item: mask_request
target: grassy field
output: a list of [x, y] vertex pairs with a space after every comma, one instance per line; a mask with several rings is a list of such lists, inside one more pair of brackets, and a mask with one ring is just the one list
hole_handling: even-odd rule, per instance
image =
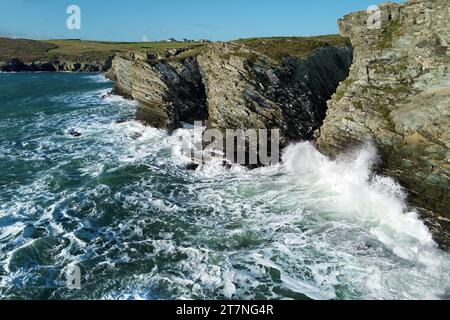
[[[350, 40], [339, 35], [320, 35], [322, 36], [304, 37], [282, 37], [260, 38], [256, 38], [242, 39], [235, 41], [263, 54], [275, 60], [281, 64], [284, 58], [290, 56], [304, 58], [309, 56], [321, 48], [328, 46], [332, 46], [347, 47], [351, 45]], [[195, 56], [203, 52], [204, 47], [198, 45], [198, 47], [181, 54], [173, 59], [180, 60], [188, 57]], [[247, 57], [251, 59], [251, 55]]]
[[53, 44], [30, 40], [0, 38], [0, 61], [6, 61], [12, 58], [17, 58], [25, 62], [29, 62], [37, 60], [43, 57], [51, 50], [57, 48]]
[[[41, 41], [17, 39], [0, 38], [0, 61], [6, 61], [16, 57], [24, 62], [31, 62], [39, 60], [50, 59], [54, 57], [70, 59], [82, 59], [87, 60], [104, 59], [118, 52], [137, 51], [153, 52], [162, 50], [191, 47], [196, 49], [182, 55], [194, 55], [201, 52], [201, 48], [205, 44], [197, 43], [187, 43], [177, 42], [173, 43], [159, 42], [140, 42], [142, 43], [118, 42], [86, 41], [82, 40], [55, 40]], [[349, 40], [338, 35], [323, 35], [325, 36], [307, 37], [289, 37], [257, 38], [236, 40], [238, 43], [242, 43], [276, 60], [280, 61], [287, 56], [306, 57], [322, 47], [330, 45], [345, 46], [350, 45]]]
[[29, 62], [56, 57], [68, 58], [103, 59], [118, 52], [137, 51], [155, 51], [185, 47], [193, 47], [203, 45], [198, 43], [180, 43], [150, 42], [135, 43], [123, 42], [109, 42], [93, 41], [71, 40], [55, 40], [41, 41], [17, 39], [0, 38], [0, 61], [5, 61], [13, 58], [17, 58], [25, 62]]
[[322, 47], [329, 46], [335, 46], [346, 47], [351, 45], [350, 40], [339, 35], [322, 35], [324, 36], [302, 37], [284, 37], [262, 38], [241, 39], [237, 41], [278, 61], [280, 61], [287, 56], [291, 56], [303, 58], [312, 54]]

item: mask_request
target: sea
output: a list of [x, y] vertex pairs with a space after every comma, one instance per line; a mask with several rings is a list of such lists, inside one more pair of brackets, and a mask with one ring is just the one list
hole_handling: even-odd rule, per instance
[[439, 249], [430, 232], [413, 209], [407, 205], [405, 191], [392, 179], [375, 173], [373, 169], [378, 157], [376, 149], [369, 144], [350, 151], [333, 160], [323, 155], [309, 142], [293, 143], [283, 151], [283, 161], [276, 165], [252, 170], [236, 165], [228, 168], [213, 160], [193, 171], [185, 168], [189, 160], [183, 154], [182, 137], [192, 134], [187, 126], [171, 134], [135, 121], [137, 103], [109, 94], [114, 84], [100, 74], [62, 73], [1, 73], [0, 78], [0, 299], [121, 299], [125, 300], [240, 299], [326, 300], [393, 299], [450, 299], [450, 254]]

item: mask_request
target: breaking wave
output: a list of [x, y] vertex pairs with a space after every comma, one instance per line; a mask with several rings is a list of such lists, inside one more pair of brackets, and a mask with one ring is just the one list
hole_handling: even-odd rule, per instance
[[112, 83], [112, 81], [107, 78], [106, 78], [104, 74], [95, 74], [93, 75], [86, 75], [84, 78], [89, 80], [90, 81], [98, 83]]

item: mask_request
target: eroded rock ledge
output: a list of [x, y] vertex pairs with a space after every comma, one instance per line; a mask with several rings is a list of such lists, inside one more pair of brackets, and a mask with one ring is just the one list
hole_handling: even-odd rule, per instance
[[94, 60], [87, 60], [79, 59], [71, 60], [59, 58], [30, 62], [24, 62], [17, 58], [15, 58], [5, 62], [0, 62], [0, 71], [3, 72], [106, 72], [111, 67], [113, 56], [107, 57], [109, 58]]
[[[368, 139], [373, 139], [381, 153], [382, 161], [380, 168], [383, 172], [396, 178], [410, 193], [410, 203], [443, 216], [450, 217], [450, 151], [450, 10], [448, 0], [412, 0], [402, 4], [388, 4], [381, 6], [382, 26], [378, 31], [367, 28], [368, 13], [359, 12], [348, 15], [339, 21], [342, 35], [350, 38], [354, 48], [354, 61], [348, 79], [341, 84], [330, 102], [327, 118], [322, 126], [318, 143], [321, 151], [329, 155], [335, 155]], [[446, 220], [442, 220], [443, 224], [449, 225]]]

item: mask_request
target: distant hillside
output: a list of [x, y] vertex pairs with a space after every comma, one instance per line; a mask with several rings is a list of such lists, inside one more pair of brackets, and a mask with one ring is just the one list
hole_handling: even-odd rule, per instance
[[[164, 60], [164, 52], [173, 49], [183, 49], [181, 54], [168, 55], [171, 59], [180, 60], [199, 55], [210, 45], [205, 43], [175, 42], [122, 42], [88, 41], [76, 39], [66, 40], [50, 40], [42, 41], [19, 39], [0, 38], [0, 71], [6, 72], [35, 71], [81, 71], [85, 72], [96, 71], [107, 71], [111, 66], [111, 61], [117, 53], [135, 52], [154, 53], [163, 53], [161, 60]], [[311, 37], [284, 37], [262, 38], [242, 39], [233, 42], [245, 46], [249, 49], [258, 52], [281, 63], [285, 57], [306, 58], [320, 49], [327, 46], [348, 47], [350, 44], [349, 40], [338, 35], [326, 35]]]
[[[247, 48], [265, 55], [280, 63], [287, 57], [306, 58], [317, 52], [319, 50], [325, 47], [332, 46], [346, 48], [352, 45], [349, 39], [335, 34], [325, 35], [306, 37], [275, 37], [253, 38], [241, 39], [227, 43], [235, 43], [239, 45], [245, 45]], [[200, 54], [206, 50], [209, 46], [205, 45], [203, 46], [198, 46], [190, 50], [184, 52], [169, 59], [180, 61], [188, 57], [194, 57]]]
[[347, 47], [351, 45], [350, 40], [339, 35], [321, 35], [323, 36], [303, 37], [283, 37], [261, 38], [254, 38], [237, 40], [239, 42], [272, 58], [279, 61], [288, 56], [303, 58], [307, 57], [314, 53], [318, 50], [326, 46], [330, 46]]
[[13, 59], [18, 59], [25, 63], [29, 63], [41, 60], [47, 60], [52, 58], [75, 59], [104, 59], [118, 52], [135, 51], [156, 51], [184, 47], [182, 48], [204, 45], [199, 43], [186, 43], [178, 42], [174, 43], [154, 42], [131, 43], [125, 42], [107, 42], [95, 41], [73, 40], [55, 40], [41, 41], [21, 39], [0, 38], [0, 61], [7, 61]]
[[58, 47], [56, 45], [49, 43], [31, 40], [17, 39], [0, 38], [0, 61], [6, 61], [15, 58], [19, 59], [24, 62], [31, 62], [36, 61], [46, 56], [51, 49], [55, 49]]

